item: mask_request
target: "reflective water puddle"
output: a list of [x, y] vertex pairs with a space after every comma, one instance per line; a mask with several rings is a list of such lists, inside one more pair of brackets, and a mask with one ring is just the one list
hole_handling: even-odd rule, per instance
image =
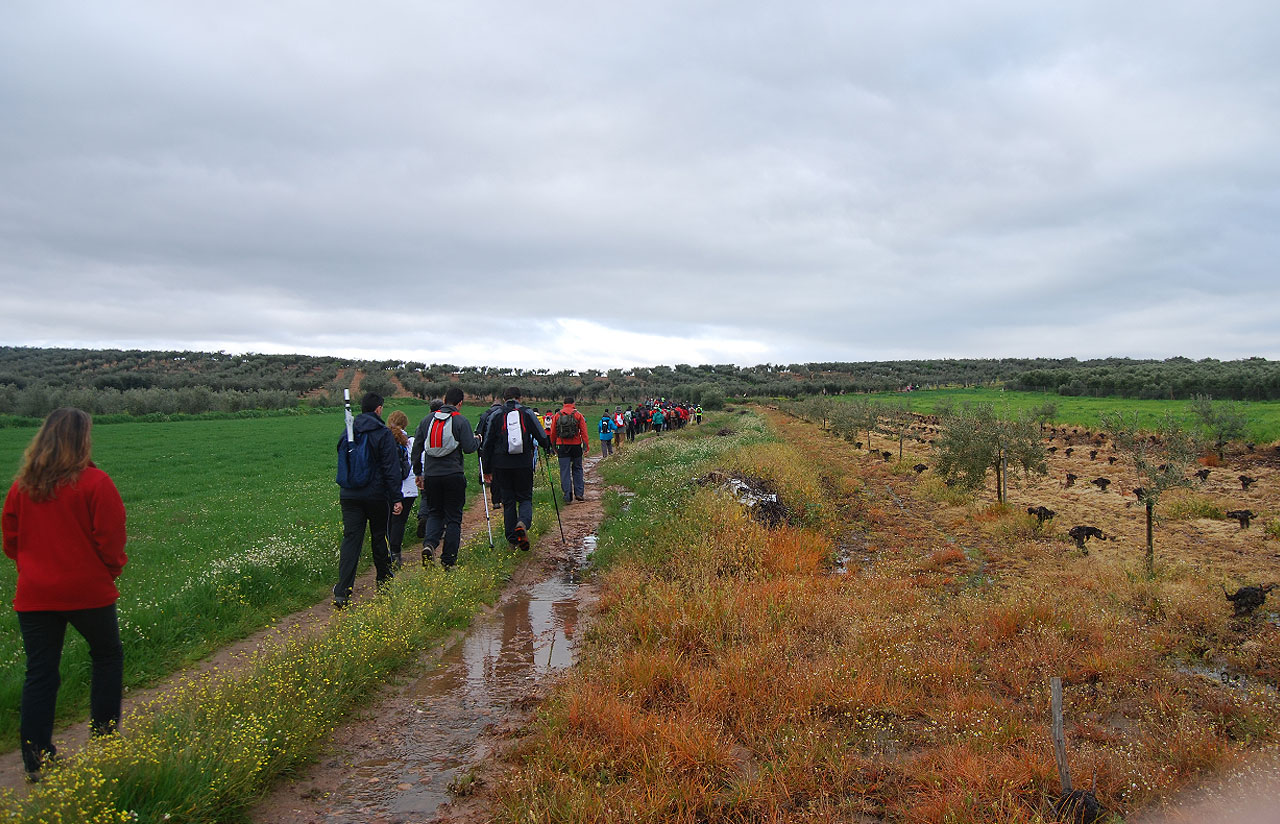
[[552, 577], [509, 594], [493, 612], [479, 617], [461, 640], [445, 652], [436, 668], [409, 687], [404, 698], [414, 704], [394, 740], [382, 741], [383, 752], [352, 764], [350, 777], [334, 795], [343, 798], [344, 809], [331, 812], [328, 821], [418, 821], [430, 817], [450, 796], [451, 784], [467, 782], [469, 767], [486, 755], [479, 741], [482, 731], [526, 694], [531, 683], [574, 664], [574, 643], [584, 607], [580, 591], [582, 573], [597, 542], [593, 534], [580, 544]]

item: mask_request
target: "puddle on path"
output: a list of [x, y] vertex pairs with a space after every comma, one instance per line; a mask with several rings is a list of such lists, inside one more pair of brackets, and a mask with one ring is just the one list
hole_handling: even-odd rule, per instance
[[579, 595], [583, 572], [596, 545], [596, 535], [589, 535], [562, 561], [551, 577], [512, 592], [490, 613], [478, 617], [463, 637], [443, 654], [437, 667], [410, 686], [403, 696], [411, 705], [393, 740], [380, 741], [382, 751], [355, 762], [334, 797], [343, 799], [340, 809], [333, 809], [325, 820], [331, 822], [372, 821], [419, 821], [429, 819], [450, 796], [450, 786], [486, 755], [479, 741], [482, 731], [526, 695], [531, 684], [574, 663], [574, 645], [585, 605]]

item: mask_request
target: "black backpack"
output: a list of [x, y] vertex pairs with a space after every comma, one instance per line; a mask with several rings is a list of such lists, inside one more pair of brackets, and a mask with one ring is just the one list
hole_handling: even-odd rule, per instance
[[580, 435], [580, 428], [576, 414], [564, 412], [563, 411], [557, 416], [555, 426], [557, 439], [561, 441], [573, 441], [579, 439]]

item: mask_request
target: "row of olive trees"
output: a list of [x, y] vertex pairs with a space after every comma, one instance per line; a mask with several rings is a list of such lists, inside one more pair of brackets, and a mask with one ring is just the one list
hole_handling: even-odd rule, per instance
[[11, 384], [0, 385], [0, 414], [42, 418], [55, 408], [70, 406], [82, 409], [96, 415], [117, 414], [143, 415], [152, 413], [169, 414], [195, 414], [212, 411], [235, 412], [251, 409], [279, 409], [298, 406], [298, 396], [289, 390], [213, 390], [202, 386], [186, 387], [178, 389], [132, 389], [128, 390], [85, 388], [51, 387], [41, 384], [33, 384], [21, 389]]
[[[1102, 413], [1100, 423], [1115, 449], [1132, 468], [1140, 484], [1134, 491], [1146, 510], [1146, 564], [1149, 574], [1154, 572], [1154, 512], [1166, 490], [1189, 485], [1188, 470], [1204, 449], [1211, 446], [1221, 459], [1227, 444], [1244, 436], [1248, 423], [1248, 412], [1242, 403], [1198, 396], [1189, 404], [1190, 422], [1168, 413], [1153, 427], [1140, 427], [1137, 413]], [[1047, 474], [1046, 451], [1042, 440], [1044, 427], [1057, 413], [1056, 404], [1050, 403], [1020, 413], [986, 404], [942, 405], [935, 409], [940, 421], [940, 435], [934, 442], [935, 470], [949, 486], [974, 491], [984, 487], [989, 474], [994, 473], [998, 503], [1007, 502], [1009, 477]], [[900, 461], [903, 441], [911, 436], [915, 418], [905, 403], [878, 403], [865, 398], [837, 401], [819, 395], [788, 404], [785, 409], [853, 442], [866, 435], [868, 448], [873, 431], [898, 439]]]
[[[1172, 413], [1166, 414], [1153, 429], [1140, 427], [1137, 413], [1102, 412], [1100, 422], [1116, 451], [1125, 458], [1139, 480], [1134, 492], [1145, 511], [1146, 529], [1145, 565], [1149, 574], [1154, 574], [1154, 513], [1165, 491], [1189, 485], [1188, 470], [1208, 443], [1221, 455], [1227, 442], [1244, 434], [1248, 414], [1235, 402], [1215, 402], [1206, 396], [1194, 399], [1190, 410], [1206, 435], [1202, 440]], [[999, 412], [989, 405], [978, 404], [947, 413], [942, 420], [943, 436], [937, 440], [937, 471], [950, 482], [963, 488], [976, 489], [985, 485], [987, 471], [995, 470], [998, 502], [1005, 503], [1010, 467], [1025, 474], [1046, 472], [1045, 453], [1037, 426], [1046, 410], [1036, 410], [1020, 415]]]

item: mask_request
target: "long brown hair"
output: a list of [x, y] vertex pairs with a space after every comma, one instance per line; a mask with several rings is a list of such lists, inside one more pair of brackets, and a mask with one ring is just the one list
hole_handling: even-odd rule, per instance
[[402, 446], [407, 446], [408, 442], [408, 437], [405, 432], [408, 422], [407, 414], [400, 410], [394, 410], [389, 416], [387, 422], [388, 426], [391, 430], [397, 442]]
[[54, 498], [58, 486], [74, 482], [90, 463], [91, 449], [91, 417], [87, 412], [71, 407], [62, 407], [50, 413], [26, 450], [17, 477], [18, 486], [36, 501], [45, 501]]

